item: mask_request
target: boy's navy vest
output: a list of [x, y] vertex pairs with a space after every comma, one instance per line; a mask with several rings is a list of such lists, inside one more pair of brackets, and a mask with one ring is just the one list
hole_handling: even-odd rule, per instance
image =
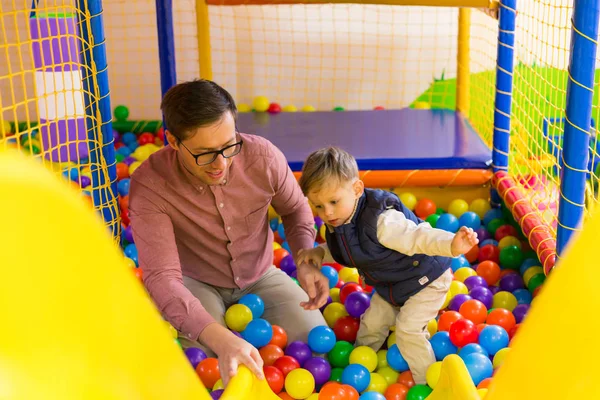
[[392, 208], [401, 212], [410, 220], [418, 224], [423, 222], [416, 215], [403, 205], [397, 196], [393, 193], [381, 190], [365, 189], [364, 193], [358, 201], [355, 213], [350, 223], [334, 228], [332, 233], [328, 228], [326, 232], [327, 245], [334, 259], [339, 264], [357, 268], [361, 276], [366, 283], [374, 287], [377, 293], [388, 302], [396, 306], [401, 306], [413, 295], [442, 275], [450, 267], [451, 259], [447, 257], [435, 256], [435, 257], [419, 254], [408, 256], [383, 246], [377, 239], [377, 220], [381, 213]]

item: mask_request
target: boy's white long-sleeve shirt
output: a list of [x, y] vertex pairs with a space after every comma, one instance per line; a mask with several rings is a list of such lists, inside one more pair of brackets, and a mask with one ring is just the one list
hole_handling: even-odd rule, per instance
[[[451, 250], [451, 243], [454, 237], [453, 233], [439, 229], [432, 228], [429, 223], [425, 222], [418, 224], [406, 218], [403, 213], [394, 209], [389, 209], [380, 214], [377, 221], [377, 237], [380, 243], [386, 247], [406, 255], [423, 254], [433, 256], [440, 256], [453, 257]], [[326, 252], [322, 263], [331, 263], [335, 261], [332, 257], [330, 252], [326, 243], [320, 245]]]

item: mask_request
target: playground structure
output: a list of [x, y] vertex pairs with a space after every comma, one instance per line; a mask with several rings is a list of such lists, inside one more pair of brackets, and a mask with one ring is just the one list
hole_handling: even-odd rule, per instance
[[[155, 1], [131, 1], [125, 6], [117, 1], [34, 2], [35, 8], [3, 0], [0, 16], [7, 34], [0, 57], [0, 149], [14, 147], [29, 153], [50, 170], [66, 176], [94, 206], [117, 243], [121, 243], [122, 218], [119, 203], [113, 129], [121, 133], [157, 131], [161, 124], [158, 106], [161, 94], [178, 81], [199, 76], [216, 80], [233, 93], [240, 108], [239, 129], [268, 137], [287, 154], [292, 170], [297, 173], [306, 154], [318, 146], [335, 143], [356, 153], [363, 178], [368, 186], [390, 188], [399, 193], [427, 193], [445, 208], [452, 198], [474, 199], [491, 190], [492, 203], [502, 204], [522, 230], [547, 275], [598, 200], [598, 151], [596, 130], [598, 103], [595, 40], [598, 36], [598, 1], [576, 1], [573, 9], [567, 1], [493, 2], [476, 0], [402, 1], [368, 4], [271, 2], [203, 1]], [[511, 390], [516, 384], [499, 379], [487, 395], [492, 399], [494, 390]], [[126, 105], [129, 111], [110, 117], [115, 105]], [[283, 108], [283, 112], [266, 112], [275, 103]], [[514, 377], [518, 364], [502, 372]]]

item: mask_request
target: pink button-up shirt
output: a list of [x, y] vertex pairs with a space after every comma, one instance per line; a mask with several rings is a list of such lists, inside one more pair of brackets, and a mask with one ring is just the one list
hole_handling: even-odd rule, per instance
[[132, 229], [146, 288], [163, 315], [173, 326], [192, 339], [196, 339], [205, 327], [214, 320], [203, 307], [201, 303], [183, 284], [182, 275], [219, 287], [242, 288], [256, 281], [272, 265], [273, 251], [273, 234], [269, 226], [267, 215], [270, 203], [282, 218], [290, 248], [295, 256], [299, 249], [313, 247], [315, 234], [313, 214], [283, 154], [268, 140], [254, 135], [240, 134], [244, 142], [241, 152], [234, 157], [224, 184], [215, 186], [208, 186], [189, 173], [181, 163], [177, 152], [168, 146], [155, 153], [135, 171], [131, 178], [129, 209]]

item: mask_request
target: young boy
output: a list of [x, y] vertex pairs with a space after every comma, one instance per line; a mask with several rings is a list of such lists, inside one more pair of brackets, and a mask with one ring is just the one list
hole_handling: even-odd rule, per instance
[[355, 159], [345, 151], [335, 147], [330, 147], [313, 152], [306, 160], [299, 183], [303, 191], [327, 226], [325, 244], [315, 248], [302, 250], [300, 262], [311, 262], [320, 267], [322, 263], [334, 261], [340, 264], [357, 268], [364, 282], [374, 287], [376, 292], [372, 297], [369, 309], [362, 315], [355, 345], [367, 345], [377, 352], [387, 338], [390, 326], [396, 325], [396, 344], [409, 366], [416, 384], [426, 384], [426, 369], [437, 360], [428, 339], [427, 323], [436, 317], [444, 301], [453, 277], [450, 267], [451, 258], [467, 252], [479, 242], [473, 230], [463, 227], [455, 234], [432, 227], [415, 216], [393, 193], [381, 190], [365, 189], [364, 184], [358, 177], [358, 168]]

